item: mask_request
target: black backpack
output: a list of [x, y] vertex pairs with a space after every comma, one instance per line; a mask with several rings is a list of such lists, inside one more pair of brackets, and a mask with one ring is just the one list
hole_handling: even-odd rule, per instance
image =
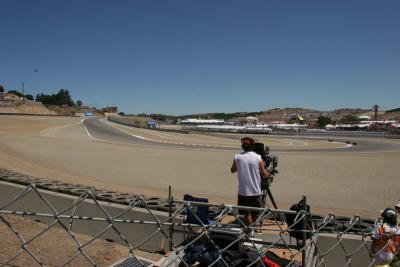
[[304, 206], [303, 202], [301, 201], [296, 204], [292, 205], [290, 208], [291, 211], [296, 211], [296, 214], [287, 214], [286, 217], [286, 221], [288, 228], [290, 227], [289, 231], [289, 235], [297, 239], [302, 239], [303, 237], [303, 232], [300, 230], [303, 230], [303, 219], [299, 219], [303, 216], [299, 215], [300, 211], [304, 209], [307, 213], [306, 217], [306, 230], [308, 230], [308, 232], [306, 232], [306, 239], [311, 239], [312, 223], [310, 212], [310, 206], [308, 205]]

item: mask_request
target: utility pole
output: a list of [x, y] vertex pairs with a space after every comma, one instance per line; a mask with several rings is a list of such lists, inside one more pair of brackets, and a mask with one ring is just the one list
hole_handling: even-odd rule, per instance
[[378, 111], [380, 107], [377, 105], [375, 105], [373, 106], [375, 121], [377, 120], [378, 112]]
[[25, 87], [24, 89], [25, 85], [25, 83], [26, 82], [22, 81], [22, 91], [23, 95], [22, 98], [24, 101], [25, 97]]

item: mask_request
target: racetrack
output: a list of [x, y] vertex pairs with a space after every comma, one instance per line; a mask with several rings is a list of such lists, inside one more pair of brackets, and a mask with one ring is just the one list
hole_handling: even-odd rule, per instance
[[[90, 118], [82, 121], [89, 135], [98, 140], [107, 141], [122, 144], [140, 144], [153, 145], [178, 148], [181, 147], [191, 147], [213, 149], [218, 149], [237, 150], [239, 140], [244, 136], [251, 136], [257, 141], [266, 144], [275, 152], [345, 152], [366, 152], [389, 151], [400, 151], [400, 145], [392, 142], [384, 142], [380, 139], [368, 138], [358, 138], [360, 139], [337, 137], [310, 137], [276, 136], [244, 134], [213, 134], [211, 138], [207, 138], [206, 133], [190, 134], [168, 133], [145, 129], [139, 129], [107, 121], [104, 119]], [[357, 144], [352, 145], [353, 141]]]
[[[240, 152], [240, 135], [223, 135], [183, 134], [154, 131], [123, 126], [91, 118], [82, 123], [80, 118], [37, 117], [29, 116], [0, 116], [0, 167], [32, 175], [122, 191], [166, 196], [168, 185], [172, 186], [174, 195], [179, 197], [186, 193], [208, 197], [216, 202], [235, 203], [237, 185], [236, 176], [229, 171], [234, 153]], [[272, 153], [279, 156], [279, 172], [272, 186], [272, 190], [280, 208], [286, 208], [299, 199], [302, 195], [306, 195], [312, 206], [312, 210], [326, 213], [330, 211], [340, 214], [359, 214], [374, 218], [380, 210], [392, 204], [399, 199], [398, 173], [400, 173], [400, 140], [358, 138], [335, 139], [338, 143], [328, 142], [327, 138], [306, 138], [263, 136], [256, 135], [256, 139], [270, 145]], [[359, 145], [347, 148], [343, 142], [348, 140]]]

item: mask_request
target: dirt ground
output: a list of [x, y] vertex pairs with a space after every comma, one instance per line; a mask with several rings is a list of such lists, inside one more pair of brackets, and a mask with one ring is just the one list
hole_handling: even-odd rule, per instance
[[[16, 256], [13, 260], [9, 262], [6, 266], [18, 267], [21, 266], [40, 266], [29, 253], [33, 254], [43, 266], [59, 266], [69, 261], [79, 253], [78, 245], [68, 234], [62, 227], [57, 224], [47, 231], [48, 225], [26, 218], [14, 215], [3, 215], [0, 220], [0, 260], [1, 264]], [[129, 250], [127, 246], [101, 239], [96, 239], [81, 250], [98, 266], [109, 266], [118, 262], [129, 256]], [[301, 262], [301, 253], [292, 249], [291, 251], [281, 248], [271, 248], [270, 250], [279, 256], [286, 259], [291, 260], [293, 255], [296, 261]], [[139, 250], [134, 251], [135, 256], [140, 257], [148, 261], [158, 263], [165, 257], [160, 254], [146, 252]], [[66, 266], [93, 266], [86, 257], [81, 254]], [[76, 233], [72, 233], [81, 245], [91, 240], [92, 237]], [[266, 225], [266, 229], [274, 229], [279, 230], [280, 228], [265, 221]], [[22, 241], [17, 237], [21, 237], [25, 242], [29, 241], [25, 247], [29, 252], [21, 249]], [[235, 219], [227, 216], [223, 223], [231, 223]], [[42, 236], [34, 237], [43, 231], [46, 231]], [[13, 231], [7, 225], [7, 224], [12, 225]], [[18, 232], [18, 236], [14, 232]]]
[[[59, 266], [73, 258], [78, 252], [78, 245], [61, 226], [55, 225], [51, 229], [27, 244], [26, 247], [31, 253], [35, 255], [44, 266]], [[97, 266], [108, 266], [121, 260], [129, 256], [129, 252], [128, 247], [113, 242], [97, 239], [82, 249]], [[2, 216], [18, 233], [27, 242], [49, 226], [39, 222], [17, 216], [7, 215]], [[0, 221], [0, 263], [9, 259], [21, 251], [21, 242], [15, 234], [6, 225], [3, 221]], [[24, 250], [20, 255], [10, 262], [7, 266], [39, 266], [31, 256]], [[82, 254], [74, 260], [67, 266], [93, 266]], [[135, 255], [156, 261], [162, 258], [160, 255], [148, 253], [143, 251], [136, 250]], [[77, 240], [82, 244], [93, 238], [82, 234], [73, 233]]]

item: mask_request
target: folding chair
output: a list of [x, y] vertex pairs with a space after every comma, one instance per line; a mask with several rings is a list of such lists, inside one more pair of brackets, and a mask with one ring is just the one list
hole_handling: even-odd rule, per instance
[[[196, 224], [200, 225], [202, 224], [207, 225], [211, 224], [215, 222], [209, 218], [209, 207], [210, 206], [207, 205], [203, 206], [193, 206], [194, 214], [195, 212], [196, 216], [190, 211], [186, 211], [186, 216], [185, 223]], [[188, 194], [185, 194], [183, 199], [185, 200], [183, 201], [188, 201], [199, 202], [208, 203], [208, 198], [202, 198], [194, 197]], [[195, 217], [197, 216], [198, 218]]]

